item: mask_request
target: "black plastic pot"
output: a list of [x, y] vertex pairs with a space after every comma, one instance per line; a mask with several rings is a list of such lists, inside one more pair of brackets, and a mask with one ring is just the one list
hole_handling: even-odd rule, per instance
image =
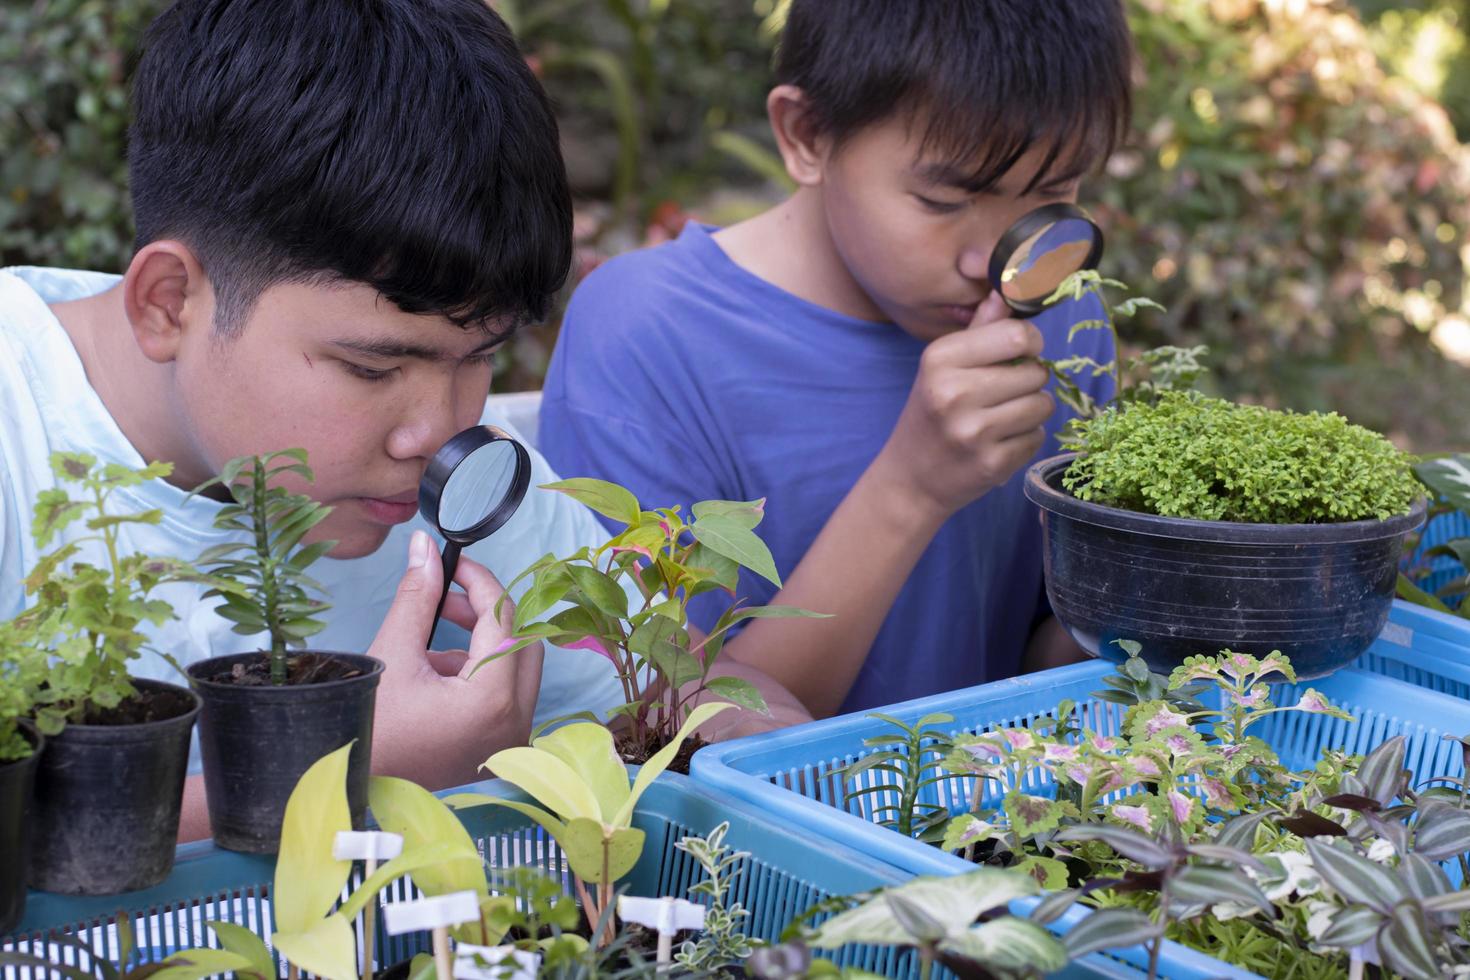
[[19, 923], [25, 907], [34, 783], [39, 760], [45, 741], [29, 722], [21, 721], [20, 726], [33, 747], [33, 754], [26, 758], [0, 764], [0, 854], [5, 857], [0, 863], [0, 936], [7, 934]]
[[1152, 669], [1166, 674], [1190, 655], [1215, 654], [1225, 648], [1260, 656], [1277, 649], [1288, 655], [1301, 678], [1321, 677], [1355, 660], [1381, 632], [1390, 611], [1404, 539], [1425, 520], [1426, 502], [1420, 499], [1408, 514], [1381, 521], [1286, 525], [1203, 521], [1155, 516], [1078, 500], [1062, 487], [1061, 478], [1074, 455], [1069, 454], [1038, 462], [1028, 471], [1024, 493], [1042, 509], [1045, 532], [1044, 568], [1048, 596], [1057, 619], [1087, 652], [1120, 662], [1126, 656], [1112, 640], [1137, 640]]
[[256, 853], [277, 852], [285, 806], [299, 779], [315, 761], [355, 739], [350, 755], [347, 782], [348, 799], [354, 827], [362, 828], [366, 806], [376, 690], [383, 671], [382, 662], [367, 656], [316, 652], [320, 656], [344, 663], [359, 671], [358, 676], [329, 682], [275, 686], [251, 686], [204, 679], [228, 673], [233, 666], [260, 660], [265, 654], [255, 653], [212, 658], [189, 666], [188, 673], [204, 704], [199, 733], [210, 819], [215, 844], [228, 849]]
[[167, 878], [173, 866], [192, 726], [199, 711], [199, 699], [186, 688], [151, 680], [134, 680], [139, 692], [171, 692], [189, 707], [173, 717], [139, 724], [106, 725], [74, 724], [48, 740], [37, 771], [29, 881], [35, 889], [74, 895], [108, 895], [150, 887]]

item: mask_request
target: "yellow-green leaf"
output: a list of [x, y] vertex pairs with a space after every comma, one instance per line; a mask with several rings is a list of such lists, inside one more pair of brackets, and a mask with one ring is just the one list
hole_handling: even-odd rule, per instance
[[352, 829], [345, 783], [351, 742], [315, 762], [298, 781], [285, 809], [272, 896], [277, 925], [285, 932], [294, 933], [310, 930], [336, 903], [350, 875], [351, 862], [333, 859], [333, 846], [337, 832]]
[[614, 828], [625, 828], [631, 826], [631, 818], [638, 799], [656, 777], [666, 770], [672, 762], [684, 740], [700, 725], [722, 711], [736, 706], [723, 702], [707, 702], [696, 707], [668, 745], [653, 756], [642, 766], [631, 790], [629, 797], [610, 822]]
[[483, 766], [500, 778], [505, 779], [529, 794], [564, 820], [580, 817], [602, 821], [597, 798], [579, 774], [558, 757], [550, 752], [531, 747], [521, 746], [503, 750], [490, 757]]
[[534, 748], [552, 753], [574, 770], [596, 798], [599, 810], [598, 821], [617, 812], [629, 796], [630, 784], [627, 768], [616, 751], [612, 735], [602, 724], [578, 723], [566, 725], [534, 741]]
[[434, 841], [403, 852], [380, 867], [356, 889], [338, 909], [339, 914], [354, 919], [380, 891], [395, 879], [423, 868], [455, 861], [474, 862], [478, 867], [483, 861], [471, 842], [468, 849], [459, 841]]
[[333, 914], [305, 930], [276, 932], [272, 938], [273, 947], [290, 962], [306, 973], [314, 974], [326, 980], [357, 980], [357, 968], [355, 938], [349, 920], [339, 914]]
[[[182, 951], [172, 954], [162, 961], [162, 967], [151, 974], [149, 980], [201, 980], [205, 977], [226, 973], [249, 973], [258, 972], [257, 966], [249, 959], [237, 953], [205, 947]], [[263, 980], [273, 980], [274, 968], [273, 964], [269, 973], [263, 975]]]
[[[579, 818], [568, 823], [559, 841], [571, 869], [582, 880], [593, 883], [615, 882], [632, 870], [641, 854], [645, 837], [644, 831], [634, 828], [619, 828], [609, 833], [598, 822]], [[606, 875], [604, 875], [604, 848], [606, 852]]]
[[369, 806], [380, 828], [404, 837], [404, 852], [417, 851], [434, 844], [446, 844], [452, 853], [466, 856], [416, 868], [409, 874], [415, 885], [428, 897], [470, 890], [482, 896], [488, 893], [483, 863], [473, 840], [447, 803], [411, 781], [390, 777], [372, 777], [369, 782]]
[[275, 960], [261, 937], [249, 929], [233, 923], [218, 921], [209, 921], [204, 924], [213, 932], [220, 941], [225, 950], [243, 957], [249, 961], [251, 969], [259, 975], [262, 980], [274, 980], [276, 969]]

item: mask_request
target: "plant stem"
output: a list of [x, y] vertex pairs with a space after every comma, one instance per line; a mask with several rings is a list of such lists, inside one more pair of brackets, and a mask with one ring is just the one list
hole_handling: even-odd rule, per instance
[[1168, 922], [1169, 897], [1168, 892], [1168, 873], [1166, 869], [1164, 880], [1160, 890], [1159, 924], [1163, 927], [1160, 933], [1152, 942], [1150, 946], [1148, 980], [1155, 980], [1158, 976], [1158, 962], [1161, 952], [1162, 945], [1165, 940]]
[[928, 944], [924, 944], [919, 948], [920, 962], [920, 971], [919, 976], [920, 980], [929, 980], [931, 975], [933, 959], [933, 948]]
[[275, 563], [271, 553], [266, 507], [267, 503], [267, 475], [264, 460], [257, 458], [252, 473], [251, 507], [256, 551], [261, 560], [261, 589], [265, 604], [265, 619], [269, 630], [271, 643], [269, 657], [271, 685], [283, 686], [287, 679], [287, 660], [285, 640], [280, 628]]

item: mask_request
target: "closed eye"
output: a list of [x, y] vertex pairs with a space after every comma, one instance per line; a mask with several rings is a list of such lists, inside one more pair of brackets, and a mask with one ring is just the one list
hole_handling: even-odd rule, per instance
[[358, 379], [370, 382], [380, 382], [385, 380], [397, 371], [397, 368], [385, 369], [373, 369], [345, 360], [338, 361], [349, 374]]
[[956, 202], [935, 200], [919, 194], [913, 194], [917, 201], [927, 209], [935, 213], [942, 214], [953, 213], [965, 207], [968, 202], [963, 200]]

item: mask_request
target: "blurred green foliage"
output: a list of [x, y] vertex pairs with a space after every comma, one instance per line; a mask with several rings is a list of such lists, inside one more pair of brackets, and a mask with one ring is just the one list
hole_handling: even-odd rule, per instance
[[[1433, 330], [1470, 344], [1465, 271], [1470, 259], [1470, 161], [1436, 95], [1464, 120], [1470, 117], [1469, 0], [1127, 0], [1140, 51], [1139, 89], [1131, 142], [1083, 192], [1110, 234], [1104, 271], [1166, 304], [1168, 314], [1142, 319], [1126, 339], [1140, 346], [1209, 344], [1218, 393], [1305, 409], [1334, 409], [1425, 450], [1463, 446], [1470, 424], [1469, 369], [1447, 361], [1429, 340]], [[737, 219], [780, 195], [762, 109], [782, 0], [497, 0], [557, 104], [577, 199], [578, 277], [608, 255], [673, 235], [688, 212], [719, 222]], [[123, 165], [126, 71], [143, 26], [163, 0], [36, 0], [0, 7], [0, 260], [120, 270], [129, 256], [131, 235]], [[504, 356], [497, 388], [537, 387], [555, 336], [555, 322], [522, 335]]]

